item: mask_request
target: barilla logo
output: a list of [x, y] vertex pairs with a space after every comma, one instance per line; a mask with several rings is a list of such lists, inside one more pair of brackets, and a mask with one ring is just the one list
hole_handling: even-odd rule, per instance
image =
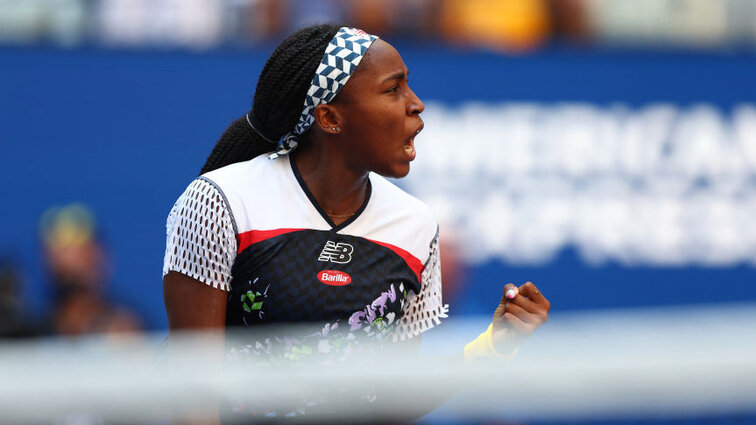
[[352, 279], [350, 275], [344, 272], [336, 270], [325, 270], [318, 273], [317, 278], [323, 283], [327, 285], [334, 286], [344, 286], [350, 283]]

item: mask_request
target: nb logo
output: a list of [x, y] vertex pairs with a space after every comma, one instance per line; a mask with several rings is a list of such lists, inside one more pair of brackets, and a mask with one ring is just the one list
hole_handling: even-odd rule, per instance
[[317, 261], [326, 262], [331, 262], [344, 264], [350, 262], [352, 257], [351, 256], [354, 250], [353, 246], [349, 244], [340, 242], [336, 243], [332, 241], [327, 241]]

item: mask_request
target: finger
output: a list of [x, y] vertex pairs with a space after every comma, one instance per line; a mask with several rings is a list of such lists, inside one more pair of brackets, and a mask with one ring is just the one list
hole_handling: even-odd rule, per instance
[[529, 299], [521, 293], [518, 297], [510, 301], [510, 304], [515, 304], [521, 307], [527, 311], [531, 313], [540, 313], [546, 310], [545, 309], [544, 306], [537, 304]]
[[513, 314], [519, 319], [524, 322], [533, 325], [538, 326], [542, 323], [538, 315], [530, 313], [521, 307], [511, 303], [506, 307], [506, 312]]
[[503, 290], [503, 294], [500, 303], [506, 303], [516, 298], [519, 293], [517, 286], [511, 283], [509, 283], [504, 286]]
[[531, 333], [531, 327], [527, 324], [511, 313], [506, 313], [503, 317], [506, 322], [519, 334], [527, 334]]
[[546, 306], [547, 310], [550, 309], [550, 303], [539, 289], [531, 282], [527, 282], [519, 288], [519, 292], [527, 297], [534, 302], [541, 305]]

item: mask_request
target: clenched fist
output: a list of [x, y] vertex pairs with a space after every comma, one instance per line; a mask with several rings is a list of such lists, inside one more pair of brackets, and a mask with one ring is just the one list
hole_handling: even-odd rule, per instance
[[550, 303], [533, 283], [528, 282], [518, 288], [518, 287], [510, 283], [504, 286], [504, 292], [499, 305], [496, 309], [493, 316], [493, 342], [497, 351], [502, 354], [510, 353], [525, 339], [539, 327], [547, 321], [550, 308]]

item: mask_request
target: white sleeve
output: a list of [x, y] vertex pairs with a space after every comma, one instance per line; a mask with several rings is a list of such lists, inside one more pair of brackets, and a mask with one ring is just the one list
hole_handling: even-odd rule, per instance
[[410, 293], [403, 307], [403, 315], [393, 336], [394, 341], [412, 338], [440, 324], [440, 319], [447, 317], [448, 309], [448, 304], [443, 304], [440, 254], [437, 234], [430, 246], [430, 255], [421, 275], [421, 289], [419, 294]]
[[212, 182], [200, 177], [193, 181], [175, 203], [167, 219], [166, 228], [166, 248], [163, 269], [163, 277], [170, 271], [176, 271], [214, 287], [230, 291], [231, 269], [236, 256], [237, 244], [233, 218], [224, 196]]

